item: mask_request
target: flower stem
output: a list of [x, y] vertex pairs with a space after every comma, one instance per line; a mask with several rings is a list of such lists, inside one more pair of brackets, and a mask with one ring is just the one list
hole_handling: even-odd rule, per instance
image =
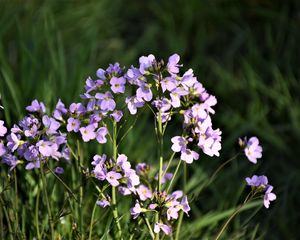
[[18, 205], [18, 193], [17, 180], [16, 169], [14, 169], [14, 182], [15, 198], [14, 203], [15, 207], [14, 205], [15, 211], [15, 219], [16, 217], [14, 227], [15, 232], [16, 236], [18, 231], [19, 233], [19, 223], [18, 210], [19, 212]]
[[[112, 201], [113, 217], [117, 227], [117, 231], [116, 238], [119, 239], [123, 239], [122, 237], [122, 233], [121, 226], [119, 221], [117, 204], [116, 193], [116, 188], [114, 187], [112, 187]], [[113, 158], [116, 162], [117, 156], [117, 122], [115, 121], [113, 121], [113, 138], [112, 136], [113, 142]]]
[[[84, 175], [80, 174], [80, 182], [79, 195], [80, 193], [79, 200], [79, 207], [80, 225], [81, 238], [82, 240], [86, 237], [84, 235], [83, 224], [83, 190], [83, 176]], [[80, 144], [79, 140], [77, 140], [77, 148], [78, 162], [79, 164], [78, 169], [80, 172], [81, 174], [81, 167], [83, 166], [82, 161], [83, 160], [81, 155], [81, 151]]]
[[[163, 133], [162, 122], [161, 113], [159, 110], [158, 115], [158, 129], [157, 133], [159, 148], [159, 165], [158, 182], [158, 187], [157, 185], [158, 192], [161, 192], [162, 173], [163, 163]], [[159, 222], [159, 213], [158, 211], [155, 215], [155, 221], [158, 222]], [[157, 240], [159, 240], [159, 233], [156, 233], [155, 238]]]
[[12, 233], [12, 229], [10, 220], [9, 215], [7, 210], [6, 205], [2, 198], [1, 193], [0, 196], [0, 203], [2, 206], [4, 213], [5, 216], [7, 221], [8, 228], [10, 239], [11, 240], [13, 240], [14, 239]]
[[181, 164], [182, 160], [179, 160], [179, 161], [176, 168], [174, 173], [169, 184], [169, 185], [167, 189], [167, 194], [172, 186], [174, 180], [177, 174]]
[[42, 239], [41, 238], [39, 227], [39, 219], [38, 217], [39, 213], [38, 215], [39, 209], [39, 204], [40, 194], [40, 190], [38, 190], [36, 198], [35, 214], [36, 228], [37, 236], [38, 240]]
[[94, 217], [97, 205], [96, 201], [93, 208], [91, 219], [90, 221], [89, 236], [89, 240], [92, 240], [92, 235], [93, 225]]
[[[175, 240], [178, 240], [179, 238], [181, 227], [183, 219], [183, 211], [181, 211], [179, 217], [179, 219], [176, 230]], [[183, 179], [183, 192], [186, 193], [187, 173], [187, 167], [186, 163], [184, 163], [184, 167], [183, 172], [184, 170]]]
[[250, 192], [247, 196], [244, 201], [233, 213], [228, 219], [222, 227], [217, 236], [215, 239], [216, 240], [218, 240], [221, 236], [224, 231], [233, 218], [239, 213], [242, 208], [243, 207], [244, 207], [247, 202], [251, 201], [255, 194], [255, 193]]
[[154, 233], [149, 222], [148, 218], [146, 216], [142, 215], [142, 217], [146, 224], [149, 230], [149, 232], [151, 236], [152, 239], [156, 238], [155, 237]]
[[51, 235], [51, 239], [54, 240], [54, 227], [52, 215], [51, 211], [51, 207], [48, 196], [47, 190], [47, 186], [45, 177], [44, 173], [43, 164], [41, 160], [41, 165], [40, 170], [42, 181], [43, 186], [42, 187], [47, 209], [49, 222], [50, 226]]

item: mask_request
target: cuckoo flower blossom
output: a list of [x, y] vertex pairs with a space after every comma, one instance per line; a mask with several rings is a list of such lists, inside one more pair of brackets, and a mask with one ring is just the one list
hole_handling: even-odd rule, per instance
[[257, 159], [258, 159], [262, 157], [262, 146], [259, 145], [259, 141], [257, 137], [252, 137], [247, 141], [246, 137], [244, 141], [243, 142], [240, 138], [240, 145], [245, 146], [244, 150], [245, 154], [250, 162], [254, 163], [255, 164], [257, 163]]
[[4, 125], [4, 121], [2, 120], [0, 120], [0, 137], [2, 137], [7, 133], [7, 129]]
[[168, 225], [160, 223], [155, 223], [154, 227], [154, 231], [155, 233], [159, 233], [161, 229], [166, 235], [171, 235], [172, 231], [172, 228]]

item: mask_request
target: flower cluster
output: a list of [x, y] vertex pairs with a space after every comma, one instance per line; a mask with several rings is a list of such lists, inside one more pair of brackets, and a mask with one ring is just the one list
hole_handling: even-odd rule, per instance
[[270, 201], [274, 201], [276, 198], [276, 196], [273, 192], [272, 194], [273, 186], [269, 185], [268, 182], [268, 178], [265, 176], [264, 175], [260, 176], [255, 175], [250, 178], [251, 177], [247, 177], [246, 180], [247, 184], [253, 188], [255, 190], [259, 192], [264, 192], [264, 206], [269, 209]]
[[[268, 179], [267, 177], [263, 175], [261, 176], [253, 175], [251, 178], [249, 177], [246, 178], [247, 185], [251, 186], [255, 194], [257, 193], [264, 192], [264, 206], [269, 209], [270, 201], [274, 201], [276, 199], [276, 195], [272, 192], [273, 188], [274, 187], [268, 184]], [[248, 141], [246, 136], [243, 141], [240, 137], [239, 141], [239, 145], [244, 148], [244, 152], [249, 161], [255, 164], [257, 163], [257, 159], [262, 157], [262, 146], [259, 145], [259, 141], [257, 137], [251, 137]]]
[[[98, 155], [95, 155], [92, 162], [93, 168], [92, 172], [97, 179], [101, 181], [105, 181], [114, 187], [118, 187], [119, 190], [122, 195], [128, 195], [136, 191], [135, 187], [140, 184], [140, 180], [138, 175], [137, 175], [135, 170], [131, 168], [131, 165], [127, 158], [127, 156], [123, 154], [119, 154], [118, 159], [109, 159], [104, 153], [102, 156]], [[101, 207], [105, 207], [110, 205], [110, 201], [105, 196], [103, 199], [98, 201], [98, 203]]]
[[[67, 142], [67, 135], [60, 131], [61, 124], [59, 120], [61, 115], [66, 111], [62, 102], [58, 102], [55, 112], [53, 113], [53, 117], [47, 115], [45, 107], [43, 103], [35, 100], [25, 109], [29, 112], [29, 115], [23, 118], [18, 125], [16, 124], [12, 127], [6, 137], [6, 141], [5, 146], [3, 142], [0, 145], [0, 155], [2, 158], [2, 162], [10, 166], [11, 170], [21, 163], [25, 162], [26, 164], [25, 169], [29, 170], [36, 168], [40, 168], [41, 161], [45, 162], [50, 158], [57, 160], [64, 159], [69, 160], [69, 150], [66, 144]], [[5, 136], [6, 130], [3, 126], [2, 120], [0, 123], [1, 136]]]
[[[170, 121], [173, 114], [178, 113], [184, 114], [183, 131], [182, 136], [177, 136], [172, 139], [173, 145], [171, 150], [181, 153], [181, 160], [191, 163], [199, 158], [199, 154], [195, 151], [191, 150], [189, 146], [197, 145], [206, 154], [210, 156], [219, 156], [219, 152], [221, 148], [221, 132], [219, 129], [213, 130], [210, 114], [214, 114], [213, 106], [217, 103], [216, 98], [208, 93], [194, 75], [191, 68], [182, 75], [179, 74], [179, 68], [183, 66], [179, 62], [180, 58], [178, 54], [173, 54], [169, 59], [166, 67], [162, 62], [157, 62], [153, 55], [140, 57], [139, 62], [139, 68], [131, 67], [127, 72], [125, 76], [129, 84], [136, 87], [135, 94], [126, 98], [126, 103], [131, 114], [136, 114], [138, 108], [142, 107], [145, 103], [150, 102], [157, 117], [164, 123]], [[153, 100], [153, 92], [160, 94]]]

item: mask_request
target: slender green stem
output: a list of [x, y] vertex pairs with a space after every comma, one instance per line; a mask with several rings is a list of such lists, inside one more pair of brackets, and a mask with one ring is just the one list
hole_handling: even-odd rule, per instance
[[214, 180], [216, 176], [222, 168], [231, 162], [236, 159], [236, 157], [241, 153], [238, 153], [232, 157], [219, 166], [212, 175], [209, 180], [207, 184], [208, 185]]
[[14, 203], [15, 207], [14, 205], [15, 211], [14, 210], [15, 214], [15, 218], [14, 229], [16, 236], [18, 231], [19, 233], [19, 218], [18, 214], [19, 210], [18, 205], [18, 190], [17, 181], [16, 170], [15, 168], [13, 172], [14, 176], [14, 182], [15, 198]]
[[[116, 188], [114, 187], [112, 187], [112, 205], [114, 221], [115, 221], [117, 228], [117, 233], [116, 235], [117, 239], [122, 239], [122, 231], [121, 226], [119, 221], [117, 204], [116, 193]], [[116, 121], [113, 121], [113, 158], [116, 162], [117, 156], [117, 125]]]
[[177, 174], [181, 164], [182, 160], [179, 160], [179, 161], [176, 168], [174, 173], [172, 177], [166, 192], [168, 193], [169, 191], [172, 186], [174, 180]]
[[165, 175], [169, 168], [173, 160], [176, 153], [177, 152], [173, 152], [171, 156], [168, 161], [168, 163], [162, 175], [163, 177]]
[[0, 196], [0, 202], [2, 206], [4, 213], [7, 223], [9, 232], [10, 240], [13, 240], [14, 238], [12, 233], [12, 229], [10, 220], [8, 212], [5, 204], [3, 200], [1, 194]]
[[228, 225], [231, 221], [240, 211], [245, 205], [247, 202], [251, 201], [255, 194], [255, 193], [250, 192], [245, 199], [243, 203], [243, 204], [240, 205], [233, 213], [228, 219], [222, 227], [217, 236], [215, 239], [216, 240], [218, 240], [221, 236], [223, 232], [224, 232]]
[[[180, 232], [183, 219], [184, 212], [182, 210], [180, 213], [178, 222], [176, 230], [175, 240], [179, 240]], [[183, 192], [186, 193], [187, 179], [187, 165], [188, 164], [184, 163], [184, 167], [183, 172], [184, 172], [183, 177]]]
[[89, 235], [89, 240], [92, 240], [92, 236], [93, 226], [94, 217], [97, 206], [97, 202], [95, 202], [92, 213], [90, 222]]
[[40, 240], [41, 238], [39, 227], [39, 217], [38, 219], [39, 213], [39, 202], [40, 194], [40, 190], [38, 190], [36, 198], [35, 214], [35, 219], [36, 223], [35, 224], [36, 226], [37, 238]]
[[[83, 176], [84, 175], [80, 174], [80, 182], [79, 195], [80, 193], [79, 202], [79, 207], [80, 225], [81, 238], [82, 240], [86, 237], [84, 235], [83, 222], [83, 188]], [[77, 140], [77, 146], [78, 164], [79, 164], [78, 169], [81, 173], [81, 167], [83, 166], [82, 162], [83, 160], [81, 155], [81, 151], [80, 144], [79, 140]]]
[[149, 222], [148, 218], [144, 215], [142, 215], [142, 217], [145, 222], [147, 226], [152, 239], [156, 238], [155, 237], [154, 233]]
[[[162, 173], [163, 163], [163, 133], [162, 122], [161, 113], [159, 110], [158, 115], [157, 121], [158, 123], [157, 128], [157, 133], [159, 148], [159, 165], [158, 182], [158, 187], [157, 185], [158, 192], [161, 192]], [[155, 215], [155, 221], [158, 222], [160, 221], [159, 213], [158, 211]], [[159, 240], [159, 234], [158, 232], [155, 236], [155, 240]]]
[[54, 240], [54, 227], [52, 215], [51, 211], [51, 207], [48, 196], [47, 189], [46, 179], [45, 178], [43, 164], [41, 160], [41, 165], [40, 170], [42, 181], [43, 186], [42, 187], [47, 209], [49, 222], [50, 226], [51, 235], [51, 239]]
[[76, 201], [78, 201], [75, 195], [65, 182], [56, 174], [55, 173], [50, 167], [49, 170], [52, 174], [54, 176], [61, 182], [66, 189]]

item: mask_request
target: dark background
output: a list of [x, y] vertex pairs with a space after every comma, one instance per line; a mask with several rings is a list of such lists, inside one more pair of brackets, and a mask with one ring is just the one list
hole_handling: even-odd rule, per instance
[[[226, 210], [241, 201], [239, 190], [235, 189], [248, 173], [266, 174], [273, 185], [278, 198], [268, 210], [263, 209], [255, 215], [245, 229], [241, 229], [238, 223], [249, 215], [237, 217], [232, 227], [233, 236], [237, 239], [249, 239], [252, 232], [258, 227], [257, 237], [264, 239], [299, 239], [300, 213], [300, 159], [300, 98], [299, 64], [300, 50], [300, 1], [260, 0], [232, 0], [150, 1], [135, 0], [131, 1], [109, 0], [91, 1], [10, 1], [0, 0], [0, 90], [5, 111], [0, 113], [9, 125], [21, 119], [25, 115], [24, 107], [35, 98], [45, 102], [47, 106], [53, 109], [58, 98], [69, 104], [74, 101], [79, 101], [79, 95], [83, 90], [84, 82], [87, 76], [95, 76], [96, 69], [117, 61], [126, 66], [137, 65], [139, 56], [152, 53], [158, 58], [167, 60], [168, 56], [176, 52], [181, 56], [184, 69], [192, 67], [201, 83], [219, 99], [213, 124], [223, 131], [222, 159], [208, 159], [194, 166], [206, 171], [211, 171], [237, 150], [237, 139], [241, 136], [258, 136], [264, 148], [263, 159], [254, 167], [242, 158], [238, 162], [228, 166], [214, 185], [197, 198], [198, 212], [192, 220], [214, 208]], [[137, 150], [128, 154], [143, 159], [147, 159], [147, 153]], [[144, 134], [141, 130], [139, 135], [131, 137], [133, 142], [139, 142], [146, 139]]]

